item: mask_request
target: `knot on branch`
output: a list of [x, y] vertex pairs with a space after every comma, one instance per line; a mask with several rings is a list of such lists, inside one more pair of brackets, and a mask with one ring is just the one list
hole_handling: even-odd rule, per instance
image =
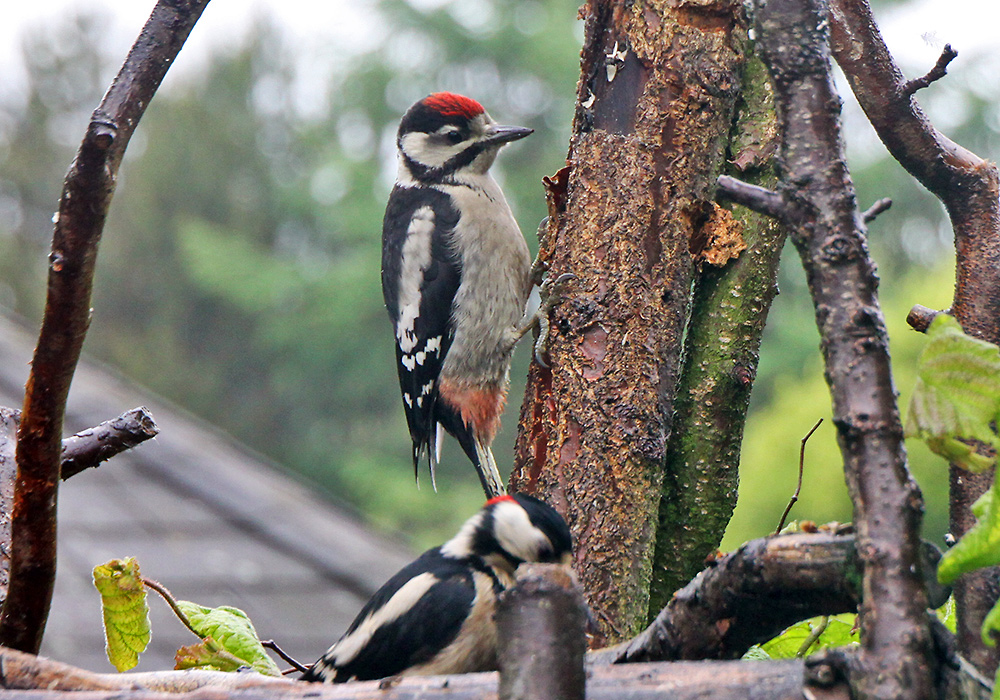
[[118, 125], [109, 119], [95, 116], [91, 121], [85, 138], [84, 143], [102, 151], [110, 149], [118, 135]]

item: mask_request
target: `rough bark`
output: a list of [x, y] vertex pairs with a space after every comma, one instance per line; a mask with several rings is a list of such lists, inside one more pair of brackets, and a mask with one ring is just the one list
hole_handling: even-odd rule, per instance
[[[278, 700], [284, 698], [306, 698], [343, 700], [496, 700], [499, 676], [495, 673], [389, 679], [382, 681], [326, 685], [262, 677], [252, 673], [228, 674], [202, 671], [114, 674], [95, 674], [52, 661], [0, 648], [0, 661], [4, 670], [1, 687], [10, 690], [36, 690], [27, 696], [35, 700], [53, 700], [67, 697], [60, 691], [75, 690], [72, 700], [167, 700], [180, 692], [190, 700]], [[717, 700], [802, 700], [804, 684], [804, 664], [798, 660], [777, 662], [690, 662], [666, 664], [634, 664], [590, 669], [586, 696], [591, 700], [649, 700], [666, 697], [676, 700], [693, 700], [711, 697]], [[844, 693], [831, 697], [847, 699], [846, 685], [839, 683]]]
[[[684, 368], [679, 382], [673, 427], [668, 446], [653, 565], [649, 618], [655, 617], [676, 590], [691, 580], [703, 568], [705, 560], [717, 549], [736, 504], [740, 448], [750, 396], [758, 364], [760, 342], [770, 305], [777, 291], [776, 281], [780, 255], [785, 239], [785, 228], [772, 218], [738, 206], [732, 211], [732, 236], [746, 246], [734, 259], [715, 259], [726, 236], [702, 236], [706, 243], [698, 258], [705, 260], [697, 276], [685, 346]], [[729, 143], [729, 171], [737, 171], [752, 182], [772, 186], [776, 181], [773, 159], [777, 149], [777, 126], [769, 78], [761, 60], [751, 56], [745, 65], [735, 127]]]
[[60, 477], [65, 480], [87, 469], [94, 468], [103, 462], [120, 453], [156, 436], [160, 432], [151, 415], [145, 407], [138, 407], [127, 412], [116, 418], [75, 434], [62, 442], [61, 468]]
[[[94, 428], [83, 431], [63, 441], [63, 452], [60, 477], [64, 480], [84, 469], [93, 467], [119, 453], [155, 436], [158, 430], [145, 408], [137, 408]], [[6, 599], [10, 564], [11, 522], [15, 479], [17, 471], [15, 456], [16, 437], [20, 418], [20, 411], [0, 406], [0, 601]]]
[[568, 183], [555, 205], [543, 255], [550, 259], [550, 275], [576, 274], [575, 288], [552, 314], [549, 369], [533, 366], [529, 375], [511, 485], [520, 491], [542, 491], [568, 519], [576, 541], [576, 567], [605, 639], [619, 640], [631, 636], [646, 622], [654, 532], [692, 277], [692, 236], [710, 212], [714, 180], [720, 168], [739, 76], [740, 54], [736, 45], [740, 7], [734, 0], [700, 0], [693, 2], [594, 0], [584, 7], [587, 23], [576, 119], [568, 159]]
[[759, 43], [774, 82], [783, 141], [779, 160], [785, 216], [804, 267], [814, 305], [845, 473], [854, 508], [859, 554], [864, 565], [861, 648], [851, 686], [858, 698], [928, 698], [934, 696], [931, 638], [925, 613], [928, 602], [922, 579], [919, 532], [922, 510], [921, 492], [907, 470], [903, 436], [891, 372], [885, 326], [877, 298], [877, 278], [867, 247], [853, 186], [844, 159], [839, 120], [840, 102], [832, 81], [828, 42], [828, 9], [824, 0], [758, 0], [757, 17]]
[[496, 616], [499, 666], [499, 700], [583, 700], [585, 692], [584, 656], [587, 648], [585, 633], [587, 613], [576, 578], [569, 569], [552, 563], [519, 566], [516, 586], [505, 594], [499, 603]]
[[[947, 46], [936, 66], [923, 78], [906, 82], [882, 39], [867, 0], [831, 0], [832, 49], [863, 109], [889, 152], [906, 170], [942, 201], [952, 221], [956, 252], [956, 289], [951, 311], [967, 333], [1000, 345], [1000, 176], [996, 164], [978, 157], [939, 132], [929, 121], [914, 97], [917, 90], [944, 76], [944, 69], [955, 54]], [[993, 674], [1000, 660], [1000, 649], [983, 645], [979, 631], [984, 617], [1000, 593], [1000, 566], [963, 575], [954, 586], [959, 615], [959, 651], [986, 673]], [[952, 465], [950, 503], [951, 533], [960, 538], [975, 522], [969, 507], [992, 484], [992, 473], [972, 474]]]
[[674, 595], [646, 630], [629, 642], [591, 653], [592, 664], [705, 659], [738, 659], [752, 646], [766, 641], [796, 622], [816, 616], [856, 611], [860, 600], [861, 571], [853, 537], [828, 534], [795, 534], [751, 541], [707, 568]]
[[48, 290], [42, 326], [27, 384], [16, 452], [18, 469], [12, 517], [12, 552], [8, 594], [0, 614], [0, 645], [36, 652], [39, 648], [48, 614], [54, 582], [56, 555], [56, 506], [66, 398], [90, 319], [90, 302], [97, 249], [121, 160], [134, 129], [161, 81], [208, 0], [160, 0], [117, 76], [94, 114], [64, 184], [56, 218], [49, 264]]

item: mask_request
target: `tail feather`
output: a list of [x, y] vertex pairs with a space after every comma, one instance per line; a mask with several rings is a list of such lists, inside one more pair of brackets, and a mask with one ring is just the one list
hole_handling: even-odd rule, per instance
[[498, 469], [490, 447], [475, 438], [476, 459], [474, 463], [481, 482], [488, 499], [506, 495], [507, 491]]

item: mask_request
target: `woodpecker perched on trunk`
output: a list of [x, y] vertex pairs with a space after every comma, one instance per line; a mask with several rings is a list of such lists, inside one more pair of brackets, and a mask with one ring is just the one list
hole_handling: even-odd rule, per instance
[[553, 508], [530, 496], [516, 494], [492, 499], [475, 515], [465, 522], [457, 534], [444, 545], [430, 550], [396, 574], [367, 603], [345, 633], [302, 677], [302, 681], [340, 682], [351, 680], [373, 680], [395, 675], [432, 675], [497, 670], [497, 659], [494, 611], [498, 595], [514, 584], [514, 571], [523, 562], [550, 562], [568, 565], [571, 558], [571, 536], [565, 521]]
[[532, 257], [501, 190], [488, 171], [502, 145], [529, 135], [532, 129], [498, 125], [475, 100], [451, 93], [435, 93], [414, 104], [404, 115], [397, 134], [398, 176], [386, 209], [383, 226], [382, 288], [395, 333], [399, 380], [412, 444], [415, 474], [426, 454], [433, 482], [444, 430], [454, 436], [475, 466], [488, 498], [506, 493], [489, 446], [499, 427], [506, 396], [512, 349], [529, 327], [521, 322], [531, 286]]

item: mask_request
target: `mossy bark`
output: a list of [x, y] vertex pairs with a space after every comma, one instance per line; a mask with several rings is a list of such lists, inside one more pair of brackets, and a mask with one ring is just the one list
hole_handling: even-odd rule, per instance
[[[706, 262], [697, 277], [687, 335], [685, 363], [678, 389], [673, 429], [668, 446], [655, 549], [649, 611], [650, 620], [669, 602], [673, 593], [692, 579], [704, 566], [705, 559], [717, 548], [736, 505], [740, 448], [751, 391], [759, 359], [758, 351], [767, 315], [777, 290], [776, 281], [780, 254], [786, 237], [784, 227], [773, 219], [736, 205], [731, 212], [747, 248], [721, 266]], [[743, 88], [730, 145], [729, 172], [755, 184], [772, 187], [777, 181], [773, 160], [778, 143], [773, 93], [764, 63], [752, 56], [744, 69]]]
[[592, 1], [584, 7], [587, 25], [577, 109], [564, 184], [552, 187], [552, 218], [541, 255], [550, 262], [550, 276], [573, 272], [578, 278], [562, 304], [553, 311], [549, 369], [531, 367], [518, 437], [512, 486], [521, 491], [542, 492], [567, 518], [575, 536], [577, 568], [589, 602], [600, 621], [603, 639], [614, 641], [634, 636], [646, 623], [654, 541], [665, 459], [694, 270], [693, 240], [712, 210], [714, 184], [722, 165], [740, 76], [741, 4], [733, 0], [657, 1]]

